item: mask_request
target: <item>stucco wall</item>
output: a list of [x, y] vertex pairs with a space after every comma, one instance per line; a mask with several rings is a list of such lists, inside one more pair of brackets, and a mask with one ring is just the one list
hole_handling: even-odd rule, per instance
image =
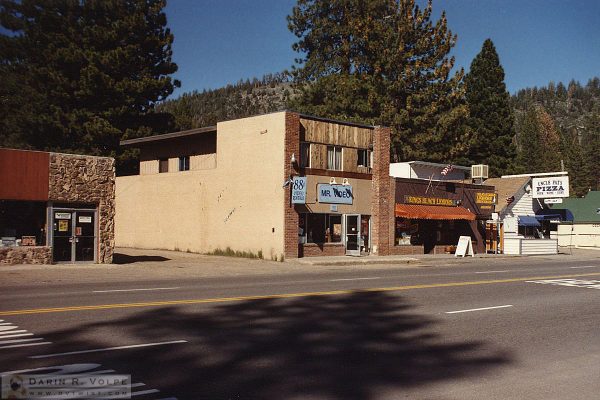
[[595, 224], [591, 223], [587, 224], [579, 224], [559, 224], [557, 227], [557, 237], [559, 246], [595, 247], [600, 248], [600, 224]]
[[285, 112], [219, 123], [217, 127], [217, 168], [212, 170], [177, 172], [149, 175], [130, 176], [117, 178], [116, 192], [117, 204], [115, 223], [116, 244], [123, 247], [156, 248], [204, 253], [229, 247], [236, 251], [262, 252], [265, 258], [280, 258], [283, 253], [283, 236], [284, 194], [283, 183]]

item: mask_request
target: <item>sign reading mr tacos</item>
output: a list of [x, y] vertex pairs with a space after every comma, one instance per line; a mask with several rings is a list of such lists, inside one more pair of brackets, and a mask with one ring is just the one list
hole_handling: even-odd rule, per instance
[[569, 197], [569, 180], [568, 176], [560, 176], [558, 177], [554, 177], [532, 178], [532, 184], [533, 198], [552, 198]]
[[317, 184], [318, 203], [339, 204], [353, 204], [353, 197], [352, 186], [348, 185], [339, 185], [321, 184]]

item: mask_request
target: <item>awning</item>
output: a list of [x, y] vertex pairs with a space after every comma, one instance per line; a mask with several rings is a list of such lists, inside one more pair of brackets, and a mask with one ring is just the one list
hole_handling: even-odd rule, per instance
[[475, 214], [463, 207], [453, 207], [439, 206], [419, 205], [397, 204], [395, 206], [395, 216], [412, 219], [444, 220], [475, 220], [476, 216]]
[[535, 227], [539, 227], [541, 225], [540, 224], [536, 218], [532, 216], [518, 216], [518, 225], [523, 226]]

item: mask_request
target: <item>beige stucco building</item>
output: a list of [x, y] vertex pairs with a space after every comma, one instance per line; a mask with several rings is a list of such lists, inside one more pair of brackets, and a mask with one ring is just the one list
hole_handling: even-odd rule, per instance
[[[122, 146], [140, 148], [140, 175], [118, 177], [116, 183], [115, 241], [117, 246], [164, 249], [205, 253], [228, 249], [260, 255], [267, 259], [279, 260], [301, 256], [357, 254], [366, 253], [387, 254], [391, 221], [393, 216], [389, 172], [389, 129], [329, 120], [285, 111], [224, 122], [211, 127], [122, 141]], [[302, 200], [292, 204], [293, 187], [300, 189]]]

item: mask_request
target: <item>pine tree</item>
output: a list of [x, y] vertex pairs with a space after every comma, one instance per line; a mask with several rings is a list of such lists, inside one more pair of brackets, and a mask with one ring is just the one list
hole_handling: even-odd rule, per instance
[[543, 150], [540, 139], [537, 111], [535, 107], [531, 107], [527, 112], [517, 119], [518, 141], [518, 146], [517, 167], [515, 172], [526, 173], [531, 173], [542, 172], [543, 166], [542, 160]]
[[[22, 146], [45, 150], [56, 150], [96, 155], [119, 156], [120, 161], [126, 161], [119, 149], [119, 139], [150, 135], [154, 132], [169, 129], [171, 122], [171, 116], [152, 112], [156, 103], [165, 99], [179, 83], [169, 77], [178, 67], [171, 61], [173, 36], [166, 26], [165, 0], [3, 0], [0, 12], [2, 26], [13, 31], [13, 35], [3, 35], [1, 42], [19, 49], [19, 53], [3, 64], [9, 64], [26, 93], [21, 95], [23, 101], [32, 103], [32, 111], [23, 115], [19, 128]], [[15, 91], [9, 86], [2, 85], [3, 91]]]
[[481, 52], [472, 61], [469, 73], [465, 76], [466, 98], [469, 109], [469, 125], [473, 135], [471, 146], [470, 157], [474, 162], [488, 164], [490, 168], [490, 175], [497, 176], [513, 171], [516, 152], [513, 142], [514, 133], [512, 109], [510, 103], [510, 97], [504, 82], [505, 75], [495, 48], [491, 40], [487, 39], [483, 44]]
[[302, 93], [290, 107], [304, 112], [329, 117], [390, 126], [392, 130], [392, 151], [396, 160], [417, 159], [444, 162], [463, 156], [467, 142], [462, 128], [468, 112], [463, 102], [462, 70], [450, 76], [455, 60], [448, 55], [457, 39], [448, 28], [445, 13], [435, 22], [431, 21], [432, 9], [431, 1], [422, 9], [412, 0], [299, 0], [288, 20], [290, 29], [300, 40], [292, 47], [301, 55], [292, 73]]

